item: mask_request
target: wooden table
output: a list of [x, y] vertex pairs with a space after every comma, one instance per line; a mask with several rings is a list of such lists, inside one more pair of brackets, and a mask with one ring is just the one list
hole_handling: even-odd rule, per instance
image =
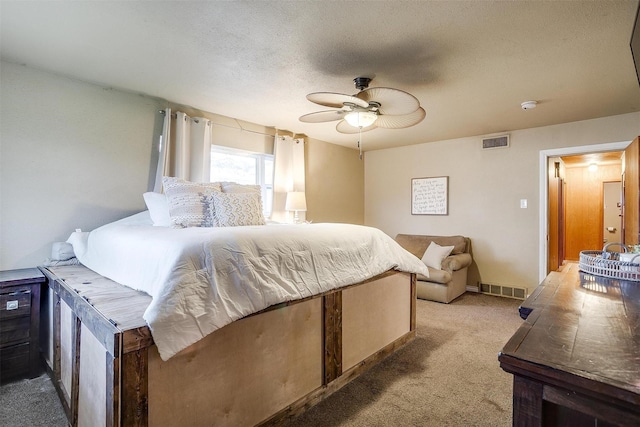
[[514, 375], [513, 392], [513, 426], [586, 425], [607, 426], [611, 425], [640, 426], [640, 283], [610, 279], [580, 272], [577, 264], [568, 264], [559, 272], [552, 272], [523, 304], [520, 310], [521, 315], [526, 321], [503, 348], [498, 357], [502, 369]]

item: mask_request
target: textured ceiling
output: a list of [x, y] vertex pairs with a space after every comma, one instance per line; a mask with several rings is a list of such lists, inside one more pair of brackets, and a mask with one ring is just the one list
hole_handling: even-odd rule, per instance
[[[196, 108], [267, 126], [271, 126], [354, 148], [357, 136], [337, 133], [334, 123], [309, 124], [298, 121], [300, 115], [327, 109], [306, 100], [306, 93], [321, 91], [355, 94], [354, 76], [374, 77], [371, 86], [395, 87], [414, 94], [428, 113], [426, 119], [417, 126], [400, 130], [375, 129], [362, 135], [365, 150], [481, 135], [640, 111], [640, 90], [629, 45], [639, 0], [605, 1], [436, 1], [337, 2], [321, 1], [150, 2], [9, 1], [0, 1], [2, 59], [108, 86], [159, 97]], [[523, 112], [519, 103], [536, 99], [538, 108]]]

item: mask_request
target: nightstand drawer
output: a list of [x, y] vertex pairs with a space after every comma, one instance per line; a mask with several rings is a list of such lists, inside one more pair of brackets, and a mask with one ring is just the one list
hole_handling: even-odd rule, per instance
[[0, 320], [3, 320], [22, 316], [29, 315], [31, 311], [31, 290], [19, 290], [21, 291], [0, 294]]
[[26, 343], [0, 349], [0, 376], [4, 381], [13, 378], [23, 376], [29, 371], [30, 365], [30, 347], [29, 343]]
[[19, 269], [0, 271], [0, 383], [26, 377], [35, 378], [41, 371], [39, 352], [40, 315], [39, 317], [41, 286], [46, 283], [46, 278], [38, 268]]
[[3, 319], [0, 328], [0, 346], [4, 346], [7, 344], [24, 342], [29, 340], [30, 336], [30, 316], [28, 315], [7, 319]]

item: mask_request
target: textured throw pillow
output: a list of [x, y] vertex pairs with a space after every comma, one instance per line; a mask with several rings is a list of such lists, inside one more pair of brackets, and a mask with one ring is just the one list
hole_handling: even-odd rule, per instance
[[163, 188], [167, 199], [171, 221], [174, 227], [182, 228], [189, 227], [201, 227], [214, 226], [211, 215], [209, 215], [209, 199], [212, 193], [220, 193], [221, 189], [219, 183], [198, 183], [186, 181], [178, 178], [168, 177], [163, 177]]
[[441, 246], [435, 243], [436, 242], [431, 242], [421, 260], [429, 267], [439, 270], [441, 270], [442, 266], [442, 262], [453, 250], [454, 246]]
[[168, 200], [164, 194], [152, 192], [147, 192], [142, 194], [154, 226], [170, 227], [172, 224], [169, 212]]
[[211, 194], [210, 201], [212, 210], [215, 214], [216, 225], [222, 227], [238, 226], [261, 225], [265, 225], [265, 220], [262, 211], [262, 203], [260, 194], [252, 192], [238, 193], [215, 193]]
[[234, 182], [220, 182], [221, 188], [222, 188], [222, 192], [227, 193], [243, 193], [252, 192], [256, 193], [261, 194], [261, 185], [248, 185], [238, 184]]

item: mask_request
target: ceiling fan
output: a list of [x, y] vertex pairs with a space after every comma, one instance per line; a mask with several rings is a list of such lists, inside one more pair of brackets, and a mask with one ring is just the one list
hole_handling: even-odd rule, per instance
[[378, 128], [397, 129], [413, 126], [422, 121], [426, 115], [417, 98], [406, 92], [398, 89], [383, 87], [368, 87], [372, 78], [358, 77], [353, 80], [359, 92], [354, 95], [328, 92], [317, 92], [308, 94], [306, 99], [317, 104], [328, 107], [337, 108], [337, 110], [327, 110], [306, 114], [300, 117], [300, 121], [310, 123], [319, 123], [340, 120], [336, 127], [337, 132], [348, 134], [363, 132]]

